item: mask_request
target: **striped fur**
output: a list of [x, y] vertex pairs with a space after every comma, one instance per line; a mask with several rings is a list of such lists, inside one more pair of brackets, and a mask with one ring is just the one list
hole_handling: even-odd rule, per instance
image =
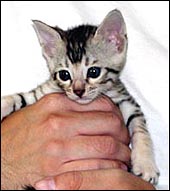
[[[36, 32], [43, 50], [51, 75], [47, 81], [29, 92], [16, 94], [9, 96], [1, 97], [1, 121], [8, 115], [26, 106], [36, 102], [45, 95], [55, 92], [65, 92], [69, 98], [81, 104], [86, 104], [103, 94], [111, 98], [119, 107], [123, 115], [125, 123], [130, 132], [132, 148], [132, 155], [131, 160], [133, 173], [137, 175], [141, 175], [144, 179], [154, 184], [157, 183], [159, 173], [154, 160], [152, 142], [147, 128], [146, 121], [139, 105], [129, 93], [121, 81], [119, 77], [126, 61], [127, 41], [126, 27], [122, 15], [118, 10], [114, 10], [108, 14], [108, 15], [99, 27], [88, 25], [83, 25], [64, 31], [56, 27], [51, 27], [39, 21], [34, 21]], [[90, 68], [101, 67], [101, 74], [95, 78], [93, 77], [88, 77], [92, 74], [87, 74]], [[70, 73], [71, 79], [64, 81], [61, 80], [60, 75], [60, 70], [65, 70]], [[109, 37], [104, 28], [110, 27], [107, 23], [113, 22], [113, 32]], [[114, 27], [115, 20], [120, 23], [121, 28]], [[44, 36], [50, 38], [50, 43], [47, 40]], [[76, 96], [75, 92], [80, 92]], [[55, 44], [50, 44], [52, 41]]]

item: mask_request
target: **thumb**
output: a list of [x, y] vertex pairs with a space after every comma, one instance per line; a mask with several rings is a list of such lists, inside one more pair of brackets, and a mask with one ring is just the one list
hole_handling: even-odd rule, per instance
[[75, 171], [73, 172], [67, 172], [54, 177], [50, 177], [42, 180], [36, 183], [35, 185], [35, 189], [38, 190], [80, 190], [82, 186], [84, 176], [84, 172], [83, 175], [81, 171]]
[[[119, 173], [120, 169], [104, 169], [100, 170], [92, 170], [76, 171], [68, 172], [58, 175], [54, 177], [48, 178], [36, 183], [34, 187], [38, 190], [102, 190], [100, 189], [104, 190], [105, 189], [110, 190], [114, 188], [115, 187], [111, 184], [109, 183], [114, 182], [113, 179], [114, 178], [115, 179]], [[106, 183], [104, 184], [103, 185], [103, 180]]]
[[155, 190], [155, 188], [149, 183], [145, 181], [140, 178], [133, 175], [123, 170], [119, 169], [103, 169], [101, 170], [76, 171], [68, 172], [56, 176], [52, 178], [48, 178], [36, 183], [34, 187], [38, 190]]

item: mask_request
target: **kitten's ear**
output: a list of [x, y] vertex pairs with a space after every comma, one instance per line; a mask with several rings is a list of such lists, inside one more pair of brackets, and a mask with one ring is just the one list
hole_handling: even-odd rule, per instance
[[55, 55], [57, 47], [58, 44], [61, 43], [61, 39], [62, 41], [60, 34], [56, 31], [46, 24], [40, 21], [34, 20], [33, 21], [34, 25], [33, 26], [35, 30], [41, 46], [42, 46], [44, 52], [42, 53], [46, 53], [44, 54], [50, 57], [53, 57]]
[[108, 13], [108, 14], [103, 21], [99, 26], [96, 32], [95, 37], [99, 35], [100, 36], [106, 40], [107, 42], [111, 42], [115, 46], [116, 50], [118, 53], [122, 51], [124, 47], [125, 43], [126, 35], [126, 26], [122, 15], [120, 11], [116, 9], [112, 11]]

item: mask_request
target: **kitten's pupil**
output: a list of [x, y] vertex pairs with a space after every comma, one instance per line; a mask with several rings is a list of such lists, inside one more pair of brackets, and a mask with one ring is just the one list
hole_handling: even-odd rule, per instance
[[61, 80], [66, 81], [71, 79], [70, 73], [66, 70], [63, 70], [59, 71], [59, 76]]
[[87, 78], [95, 78], [99, 77], [99, 76], [101, 72], [101, 68], [97, 67], [91, 67], [90, 69], [89, 67], [87, 74]]

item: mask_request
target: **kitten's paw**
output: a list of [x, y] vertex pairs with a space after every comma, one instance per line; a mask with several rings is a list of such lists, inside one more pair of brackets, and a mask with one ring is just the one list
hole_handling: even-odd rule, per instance
[[14, 100], [12, 96], [4, 96], [6, 97], [2, 97], [1, 100], [1, 120], [8, 115], [13, 112], [14, 108], [13, 109], [14, 105]]
[[[132, 156], [132, 171], [135, 175], [140, 176], [140, 177], [154, 185], [157, 184], [158, 180], [160, 174], [158, 169], [154, 161], [151, 157], [146, 156], [142, 155], [144, 156], [136, 157]], [[133, 155], [135, 154], [133, 153], [132, 153]]]

